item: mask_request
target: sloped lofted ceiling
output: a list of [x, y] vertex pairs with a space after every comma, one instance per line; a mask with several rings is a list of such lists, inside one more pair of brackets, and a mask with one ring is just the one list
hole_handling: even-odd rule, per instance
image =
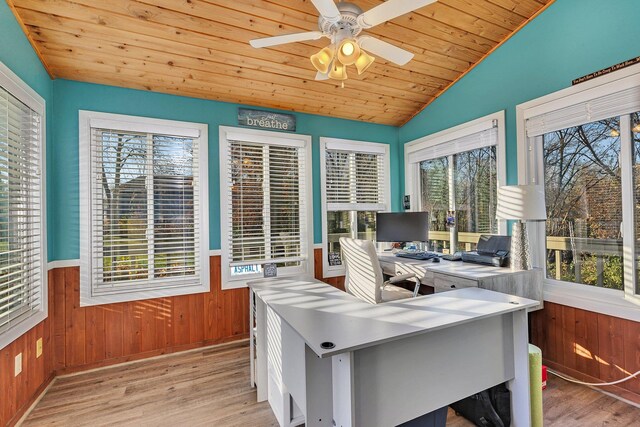
[[[399, 126], [406, 122], [553, 0], [443, 0], [366, 31], [371, 34], [414, 53], [413, 60], [401, 67], [379, 59], [362, 75], [351, 71], [343, 89], [336, 81], [314, 81], [315, 71], [308, 58], [329, 43], [326, 39], [256, 50], [248, 44], [249, 39], [317, 29], [318, 14], [310, 0], [7, 0], [52, 77], [125, 87], [352, 119]], [[365, 11], [379, 4], [381, 0], [354, 0]]]

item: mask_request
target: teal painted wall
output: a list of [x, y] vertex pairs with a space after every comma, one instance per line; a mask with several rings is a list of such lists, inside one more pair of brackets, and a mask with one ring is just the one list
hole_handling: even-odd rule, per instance
[[[220, 249], [220, 217], [219, 202], [220, 196], [218, 129], [219, 125], [237, 126], [237, 104], [219, 102], [64, 80], [55, 80], [54, 85], [54, 107], [56, 124], [51, 153], [51, 160], [48, 165], [50, 173], [48, 182], [50, 191], [56, 196], [49, 207], [50, 216], [49, 239], [54, 243], [49, 256], [50, 260], [79, 259], [79, 197], [78, 146], [78, 110], [86, 110], [206, 123], [209, 127], [210, 248]], [[399, 159], [396, 148], [399, 128], [305, 114], [295, 113], [297, 120], [297, 133], [313, 136], [313, 166], [314, 242], [321, 243], [320, 180], [319, 137], [324, 136], [387, 143], [392, 145], [391, 166], [393, 200], [397, 202], [400, 182]], [[393, 210], [399, 209], [399, 203], [394, 203]]]
[[[16, 20], [9, 7], [5, 1], [0, 1], [0, 61], [12, 71], [40, 95], [44, 98], [46, 105], [46, 137], [47, 163], [49, 163], [50, 153], [49, 146], [54, 127], [52, 95], [53, 91], [53, 83]], [[50, 192], [47, 192], [47, 206], [55, 204]], [[48, 249], [50, 255], [52, 247], [52, 240], [48, 238]], [[47, 181], [51, 182], [49, 173], [47, 169]], [[47, 221], [50, 222], [50, 216]]]
[[0, 60], [31, 87], [41, 95], [47, 101], [51, 100], [52, 88], [52, 82], [42, 64], [32, 48], [24, 33], [20, 27], [6, 2], [2, 1], [0, 4]]
[[[403, 162], [403, 143], [407, 142], [497, 111], [506, 110], [507, 168], [507, 183], [517, 184], [516, 114], [515, 107], [519, 104], [570, 86], [572, 79], [640, 55], [639, 0], [557, 0], [550, 7], [525, 27], [412, 120], [399, 130], [399, 159]], [[400, 176], [401, 188], [404, 193], [404, 177]]]

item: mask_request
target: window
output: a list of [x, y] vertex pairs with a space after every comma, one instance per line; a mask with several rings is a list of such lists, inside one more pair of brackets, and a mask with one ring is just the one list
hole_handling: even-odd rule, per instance
[[342, 262], [339, 237], [349, 237], [368, 240], [375, 240], [376, 222], [376, 211], [390, 211], [389, 154], [389, 145], [385, 144], [326, 138], [320, 138], [323, 230], [323, 275], [328, 278], [346, 274]]
[[304, 274], [313, 274], [313, 228], [311, 190], [311, 140], [309, 136], [225, 127], [220, 127], [221, 191], [222, 267], [223, 289], [246, 286], [247, 280], [262, 277], [265, 265], [276, 266], [277, 277]]
[[611, 118], [542, 134], [545, 197], [547, 209], [546, 236], [546, 263], [547, 277], [565, 281], [623, 290], [623, 247], [621, 226], [623, 221], [620, 158], [621, 139], [619, 118]]
[[614, 298], [623, 296], [632, 301], [640, 301], [637, 277], [640, 202], [639, 167], [640, 159], [640, 99], [637, 95], [640, 88], [640, 70], [637, 66], [619, 73], [585, 83], [518, 106], [520, 151], [524, 154], [520, 159], [520, 181], [544, 184], [548, 220], [534, 226], [532, 251], [535, 265], [545, 269], [549, 293], [545, 287], [545, 297], [561, 299], [553, 301], [588, 309], [624, 317], [625, 306], [614, 308], [602, 306], [608, 303], [619, 304]]
[[80, 111], [81, 221], [81, 306], [209, 291], [207, 172], [207, 126], [198, 124]]
[[474, 249], [481, 234], [494, 234], [504, 232], [504, 222], [496, 220], [497, 190], [499, 182], [505, 182], [503, 113], [497, 113], [409, 143], [405, 146], [406, 186], [414, 205], [412, 209], [429, 212], [431, 218], [429, 234], [430, 240], [430, 249], [445, 252], [466, 251]]
[[47, 317], [46, 248], [44, 209], [45, 196], [44, 181], [44, 167], [45, 101], [0, 62], [0, 350]]

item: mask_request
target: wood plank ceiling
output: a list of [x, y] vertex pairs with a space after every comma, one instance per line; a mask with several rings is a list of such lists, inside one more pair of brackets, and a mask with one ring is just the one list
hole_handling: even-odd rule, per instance
[[[551, 0], [442, 0], [372, 29], [367, 32], [414, 53], [415, 58], [403, 67], [379, 59], [360, 77], [352, 67], [344, 88], [334, 81], [314, 81], [315, 72], [308, 57], [329, 43], [326, 39], [256, 50], [248, 45], [249, 39], [317, 29], [318, 12], [308, 0], [7, 0], [52, 77], [82, 81], [331, 116], [392, 125], [405, 123], [545, 7]], [[381, 0], [354, 0], [365, 11], [379, 4]]]

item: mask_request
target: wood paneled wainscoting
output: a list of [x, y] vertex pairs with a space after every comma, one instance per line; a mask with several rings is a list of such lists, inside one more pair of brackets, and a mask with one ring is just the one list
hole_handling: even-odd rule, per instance
[[323, 252], [321, 248], [316, 248], [314, 251], [314, 275], [317, 280], [320, 280], [343, 291], [345, 290], [344, 285], [345, 280], [345, 276], [341, 276], [335, 277], [325, 278], [323, 272]]
[[221, 290], [220, 256], [211, 256], [210, 261], [211, 290], [205, 293], [84, 307], [79, 307], [79, 267], [58, 268], [53, 271], [53, 309], [50, 315], [53, 323], [54, 345], [54, 369], [57, 374], [73, 372], [172, 352], [244, 338], [248, 337], [248, 289]]
[[[587, 382], [611, 382], [627, 376], [640, 370], [640, 323], [549, 302], [545, 302], [544, 309], [530, 314], [531, 342], [542, 349], [543, 363], [550, 368]], [[635, 378], [615, 386], [603, 387], [602, 389], [640, 404], [640, 378]]]
[[[15, 424], [56, 374], [65, 374], [84, 370], [248, 337], [248, 289], [221, 290], [221, 256], [211, 256], [210, 261], [211, 290], [206, 293], [85, 307], [79, 306], [79, 267], [54, 268], [48, 272], [49, 304], [49, 317], [1, 351], [0, 370], [0, 426]], [[322, 280], [322, 249], [315, 249], [315, 277]], [[23, 372], [14, 378], [14, 357], [23, 352]], [[344, 289], [344, 277], [326, 278], [328, 284]], [[36, 340], [43, 337], [43, 355], [35, 358]]]
[[[73, 267], [53, 270], [53, 309], [50, 315], [53, 323], [54, 345], [54, 369], [58, 374], [66, 373], [208, 345], [225, 342], [248, 337], [248, 289], [221, 290], [221, 256], [211, 256], [210, 263], [211, 291], [207, 293], [145, 300], [79, 308], [79, 267]], [[315, 249], [314, 254], [317, 278], [322, 272], [321, 249]], [[337, 287], [343, 286], [344, 279], [331, 278], [331, 284]]]
[[[29, 407], [47, 386], [54, 377], [53, 362], [53, 347], [51, 313], [52, 305], [52, 275], [50, 271], [48, 284], [49, 304], [49, 317], [0, 351], [0, 426], [11, 425], [15, 424]], [[14, 360], [18, 353], [22, 353], [22, 371], [18, 376], [14, 376]], [[43, 338], [43, 351], [41, 357], [36, 357], [36, 342], [38, 338]]]

